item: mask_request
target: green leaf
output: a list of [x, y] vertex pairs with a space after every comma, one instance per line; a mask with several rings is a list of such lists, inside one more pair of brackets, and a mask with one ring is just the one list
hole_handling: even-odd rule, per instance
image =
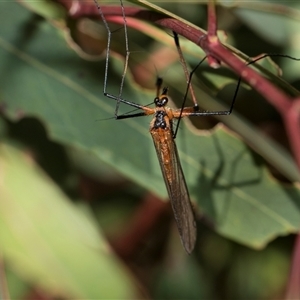
[[0, 148], [1, 182], [0, 189], [0, 220], [1, 232], [0, 236], [1, 250], [10, 265], [28, 283], [33, 282], [53, 295], [71, 298], [99, 299], [110, 298], [118, 299], [123, 298], [133, 298], [135, 294], [134, 283], [120, 261], [116, 258], [99, 230], [93, 221], [93, 216], [86, 207], [76, 207], [49, 178], [35, 164], [29, 152], [1, 143]]
[[[34, 36], [24, 28], [30, 18], [30, 13], [17, 5], [3, 3], [1, 13], [3, 17], [13, 8], [14, 20], [3, 19], [0, 34], [0, 46], [1, 98], [2, 112], [12, 120], [17, 120], [25, 116], [34, 116], [42, 122], [51, 138], [68, 146], [81, 148], [96, 155], [100, 162], [104, 162], [133, 181], [162, 197], [167, 197], [166, 191], [151, 138], [148, 130], [150, 119], [146, 117], [119, 121], [111, 120], [94, 121], [113, 117], [115, 109], [115, 101], [102, 96], [105, 61], [85, 61], [77, 56], [67, 45], [60, 32], [47, 23], [31, 23]], [[297, 202], [300, 194], [297, 186], [285, 187], [273, 179], [266, 169], [262, 160], [258, 159], [259, 165], [253, 158], [253, 153], [244, 143], [222, 127], [212, 132], [199, 131], [191, 126], [184, 126], [182, 121], [180, 133], [176, 141], [192, 198], [197, 204], [198, 214], [203, 213], [212, 219], [218, 232], [239, 242], [259, 249], [276, 236], [297, 232], [300, 227], [300, 214]], [[277, 145], [260, 136], [249, 124], [237, 116], [223, 117], [231, 126], [246, 133], [246, 137], [254, 148], [262, 152], [281, 167], [290, 178], [300, 178], [294, 163], [287, 152], [279, 149]], [[135, 103], [148, 104], [153, 101], [155, 91], [144, 91], [137, 86], [128, 72], [124, 85], [122, 97]], [[108, 92], [118, 96], [123, 63], [119, 57], [111, 57], [109, 67]], [[197, 95], [202, 107], [209, 110], [218, 109], [218, 102], [196, 89]], [[121, 112], [132, 111], [121, 104]], [[185, 91], [184, 82], [175, 88]], [[13, 22], [14, 26], [9, 26]]]
[[46, 18], [58, 20], [66, 18], [67, 16], [66, 12], [61, 5], [58, 4], [51, 1], [44, 0], [36, 1], [28, 1], [20, 0], [21, 4], [22, 3], [29, 9], [43, 17]]
[[244, 9], [235, 9], [235, 14], [241, 18], [245, 23], [262, 36], [266, 39], [278, 44], [280, 44], [286, 39], [288, 35], [286, 31], [286, 27], [285, 25], [286, 19], [282, 16], [264, 12], [253, 11]]

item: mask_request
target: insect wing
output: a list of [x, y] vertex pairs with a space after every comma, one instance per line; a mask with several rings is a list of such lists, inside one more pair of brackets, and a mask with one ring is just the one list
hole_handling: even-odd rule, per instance
[[188, 253], [191, 253], [195, 245], [197, 232], [195, 218], [186, 183], [180, 162], [177, 149], [171, 130], [159, 129], [150, 130], [154, 143], [161, 168], [175, 217], [175, 219], [179, 232], [183, 246]]

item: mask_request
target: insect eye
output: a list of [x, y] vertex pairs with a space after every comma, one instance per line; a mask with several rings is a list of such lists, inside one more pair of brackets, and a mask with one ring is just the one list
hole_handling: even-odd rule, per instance
[[161, 107], [165, 106], [168, 102], [168, 98], [166, 97], [156, 97], [154, 100], [155, 105], [159, 107]]
[[168, 98], [167, 97], [163, 97], [162, 99], [161, 97], [161, 102], [162, 106], [166, 105], [168, 102]]
[[156, 97], [154, 100], [154, 104], [157, 106], [161, 106], [160, 103], [161, 105], [160, 101], [161, 102], [159, 98], [160, 97]]

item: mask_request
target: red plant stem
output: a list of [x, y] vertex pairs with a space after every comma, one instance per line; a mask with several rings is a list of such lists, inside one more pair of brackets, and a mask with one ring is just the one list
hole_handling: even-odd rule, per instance
[[285, 297], [285, 299], [299, 299], [300, 293], [300, 242], [300, 235], [298, 234], [296, 238], [295, 243], [293, 257], [291, 266], [290, 277], [287, 285], [287, 289]]
[[213, 1], [209, 1], [208, 6], [208, 36], [217, 36], [217, 20], [216, 13], [215, 2]]
[[[300, 160], [299, 156], [300, 148], [300, 140], [299, 135], [300, 121], [299, 117], [300, 107], [300, 98], [296, 98], [288, 111], [284, 115], [285, 118], [284, 121], [293, 153], [297, 162], [298, 168], [300, 165]], [[285, 299], [299, 299], [300, 295], [300, 235], [299, 232], [295, 241], [293, 255], [291, 262], [291, 268], [289, 276], [288, 284], [287, 285]]]
[[146, 237], [152, 234], [157, 228], [157, 224], [162, 220], [169, 216], [171, 212], [169, 202], [160, 201], [162, 200], [151, 194], [147, 194], [136, 211], [130, 222], [118, 239], [112, 241], [112, 245], [117, 254], [125, 260], [132, 260], [140, 251], [141, 246]]
[[[217, 35], [217, 20], [216, 11], [215, 2], [216, 1], [212, 0], [208, 2], [208, 26], [207, 24], [208, 29], [207, 36], [209, 40], [213, 42], [213, 41], [218, 40]], [[212, 55], [208, 55], [207, 57], [208, 63], [211, 67], [216, 68], [218, 68], [220, 65], [220, 61], [213, 56]]]
[[282, 113], [282, 117], [284, 118], [284, 123], [289, 136], [290, 144], [296, 160], [298, 167], [300, 166], [300, 158], [299, 154], [300, 150], [300, 134], [299, 136], [300, 120], [299, 116], [300, 114], [300, 98], [295, 98], [297, 99], [293, 99], [293, 101], [291, 105], [284, 110], [286, 111]]

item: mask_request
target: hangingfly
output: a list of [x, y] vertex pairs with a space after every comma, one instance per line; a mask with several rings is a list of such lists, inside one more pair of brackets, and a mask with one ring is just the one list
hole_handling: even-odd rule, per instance
[[168, 102], [167, 92], [167, 88], [164, 88], [162, 94], [157, 96], [154, 101], [155, 105], [154, 113], [154, 117], [150, 124], [150, 131], [155, 147], [160, 165], [171, 203], [173, 209], [174, 215], [181, 239], [183, 246], [188, 253], [191, 253], [195, 245], [197, 232], [194, 214], [184, 176], [180, 162], [176, 145], [174, 140], [173, 123], [173, 118], [180, 118], [184, 112], [181, 110], [173, 110], [166, 106]]
[[[122, 98], [122, 92], [130, 54], [128, 45], [127, 26], [124, 6], [122, 1], [120, 0], [123, 17], [124, 25], [126, 55], [122, 78], [119, 91], [119, 95], [114, 95], [107, 92], [108, 70], [110, 51], [111, 37], [112, 33], [99, 4], [94, 0], [96, 4], [103, 22], [108, 32], [108, 36], [104, 82], [104, 95], [107, 97], [116, 101], [115, 118], [119, 120], [135, 117], [153, 115], [153, 118], [150, 124], [150, 131], [154, 144], [166, 186], [182, 243], [184, 248], [189, 254], [193, 251], [196, 241], [197, 231], [195, 217], [181, 165], [179, 160], [177, 148], [174, 140], [176, 136], [180, 121], [182, 117], [193, 116], [201, 116], [230, 115], [234, 104], [234, 99], [229, 110], [225, 111], [200, 112], [192, 86], [191, 81], [194, 72], [205, 58], [189, 73], [179, 43], [179, 39], [177, 33], [173, 32], [174, 36], [174, 40], [185, 75], [188, 82], [182, 106], [180, 109], [173, 109], [167, 106], [168, 102], [168, 88], [162, 88], [162, 79], [158, 79], [156, 84], [157, 88], [157, 93], [154, 100], [155, 108], [146, 107]], [[120, 102], [141, 110], [141, 112], [130, 114], [118, 115]], [[193, 107], [185, 107], [185, 102], [187, 98], [188, 92], [190, 92], [194, 105]], [[173, 124], [174, 119], [179, 120], [174, 131]]]
[[176, 145], [174, 140], [173, 119], [180, 119], [181, 117], [188, 116], [195, 113], [193, 107], [181, 109], [172, 109], [167, 106], [168, 102], [168, 95], [167, 97], [168, 88], [164, 88], [161, 92], [162, 79], [157, 79], [157, 95], [154, 100], [155, 108], [151, 108], [139, 105], [122, 99], [121, 101], [144, 111], [136, 114], [117, 116], [117, 119], [122, 119], [139, 116], [154, 115], [150, 125], [150, 131], [154, 144], [168, 193], [183, 246], [188, 253], [191, 253], [195, 245], [197, 233], [195, 217], [186, 183], [180, 162]]
[[[150, 131], [155, 147], [162, 172], [167, 189], [171, 204], [182, 243], [187, 253], [191, 253], [195, 245], [197, 233], [195, 217], [185, 179], [180, 162], [176, 145], [174, 140], [178, 127], [178, 122], [175, 132], [173, 129], [173, 120], [177, 119], [179, 122], [182, 117], [193, 116], [226, 115], [231, 114], [232, 106], [230, 111], [199, 112], [196, 104], [192, 107], [183, 107], [179, 109], [173, 109], [167, 106], [168, 102], [168, 88], [163, 88], [161, 93], [162, 78], [157, 80], [157, 95], [154, 100], [155, 108], [152, 108], [134, 103], [110, 94], [106, 94], [107, 97], [121, 102], [142, 110], [142, 112], [128, 115], [117, 115], [115, 119], [125, 119], [135, 117], [151, 115], [154, 116], [150, 124]], [[179, 45], [178, 37], [174, 32], [176, 45]], [[190, 90], [188, 86], [187, 91]]]

